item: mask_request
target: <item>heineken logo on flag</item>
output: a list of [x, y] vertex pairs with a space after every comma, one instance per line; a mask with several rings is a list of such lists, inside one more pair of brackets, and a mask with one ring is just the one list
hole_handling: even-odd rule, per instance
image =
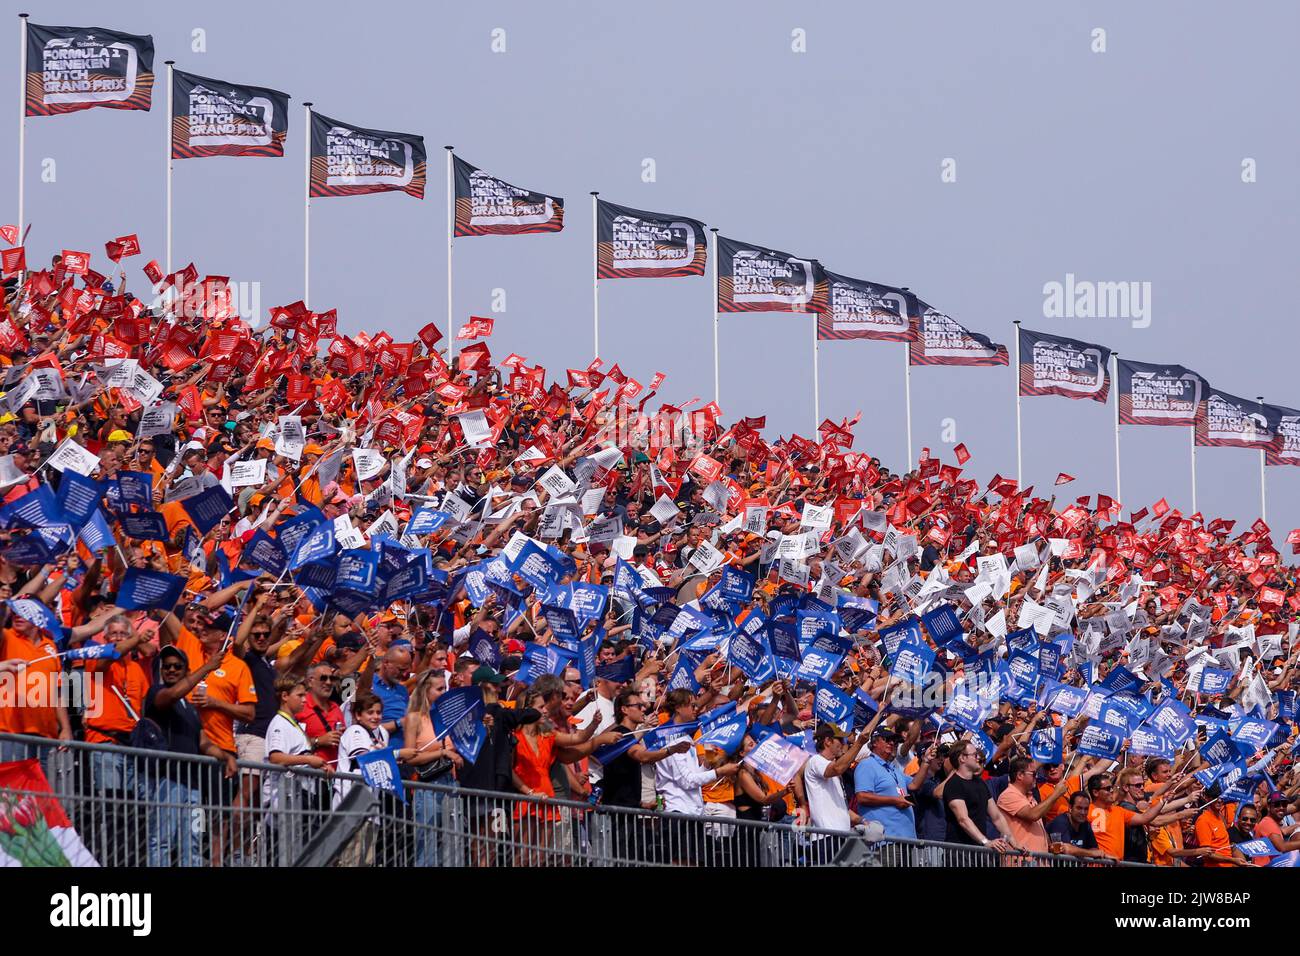
[[1110, 383], [1109, 366], [1111, 351], [1104, 346], [1019, 328], [1019, 394], [1023, 396], [1057, 395], [1075, 399], [1089, 399], [1105, 403], [1109, 394]]
[[1271, 406], [1278, 415], [1278, 433], [1280, 440], [1277, 446], [1265, 450], [1265, 460], [1267, 465], [1300, 465], [1300, 412], [1293, 409]]
[[826, 311], [828, 292], [825, 272], [816, 260], [796, 257], [786, 253], [740, 242], [719, 236], [717, 240], [718, 256], [718, 307], [720, 312], [767, 311], [804, 313]]
[[27, 27], [27, 72], [25, 78], [26, 116], [49, 115], [99, 107], [148, 111], [151, 105], [154, 47], [152, 37], [132, 35], [99, 27], [47, 26], [29, 23]]
[[564, 199], [521, 188], [489, 174], [453, 155], [453, 171], [455, 202], [454, 236], [504, 235], [555, 232], [563, 228]]
[[271, 89], [233, 84], [175, 70], [173, 74], [172, 157], [179, 159], [222, 155], [283, 157], [287, 127], [288, 95]]
[[1204, 380], [1196, 373], [1181, 366], [1152, 364], [1119, 359], [1118, 364], [1119, 416], [1122, 424], [1147, 425], [1194, 426], [1203, 391]]
[[912, 334], [910, 316], [916, 314], [916, 297], [898, 288], [844, 276], [827, 271], [828, 308], [818, 316], [818, 340], [867, 339], [899, 342], [910, 341]]
[[704, 224], [694, 219], [633, 209], [597, 200], [597, 267], [598, 279], [703, 275], [707, 256], [707, 243]]
[[919, 314], [911, 320], [913, 324], [913, 336], [909, 341], [909, 365], [947, 365], [988, 366], [1009, 365], [1009, 356], [1006, 346], [995, 343], [985, 336], [969, 331], [949, 316], [918, 300]]
[[427, 156], [422, 136], [351, 126], [313, 111], [311, 118], [311, 156], [310, 197], [350, 196], [389, 191], [401, 191], [420, 199], [424, 198], [427, 168]]
[[1195, 444], [1199, 446], [1220, 446], [1272, 450], [1276, 452], [1281, 440], [1279, 429], [1281, 415], [1279, 410], [1267, 405], [1235, 396], [1207, 385], [1204, 400], [1199, 407], [1195, 422]]

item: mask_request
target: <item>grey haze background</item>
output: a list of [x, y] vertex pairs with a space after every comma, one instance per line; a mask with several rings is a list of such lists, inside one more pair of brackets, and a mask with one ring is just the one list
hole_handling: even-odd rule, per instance
[[[214, 158], [175, 164], [175, 265], [262, 283], [263, 309], [302, 297], [303, 100], [344, 121], [425, 135], [431, 158], [426, 201], [397, 194], [314, 202], [311, 306], [338, 309], [343, 331], [388, 329], [406, 341], [431, 317], [445, 323], [445, 144], [494, 175], [566, 198], [566, 227], [560, 234], [466, 239], [456, 243], [456, 324], [489, 310], [494, 287], [508, 292], [490, 347], [498, 360], [513, 349], [558, 375], [592, 357], [590, 189], [617, 203], [698, 217], [732, 237], [810, 256], [845, 274], [908, 286], [973, 329], [1011, 345], [1011, 322], [1106, 344], [1132, 359], [1184, 363], [1232, 393], [1297, 407], [1293, 279], [1297, 229], [1296, 6], [1278, 3], [822, 3], [729, 2], [416, 4], [268, 3], [5, 3], [10, 31], [0, 72], [14, 84], [19, 10], [38, 23], [102, 26], [154, 36], [158, 79], [151, 113], [96, 110], [27, 122], [29, 262], [65, 247], [91, 250], [101, 266], [104, 240], [138, 230], [146, 255], [130, 261], [131, 286], [142, 288], [141, 264], [163, 252], [165, 59], [198, 74], [281, 89], [293, 97], [284, 159]], [[706, 278], [602, 282], [602, 355], [643, 381], [664, 370], [663, 400], [712, 397], [711, 295]], [[724, 316], [721, 405], [728, 418], [767, 412], [767, 437], [812, 430], [810, 321], [791, 315]], [[1015, 474], [1013, 369], [920, 369], [913, 370], [914, 445], [954, 460], [940, 433], [945, 417], [974, 454], [968, 472]], [[821, 345], [822, 414], [837, 419], [863, 410], [857, 445], [897, 467], [903, 458], [903, 345], [844, 341]], [[1024, 401], [1025, 480], [1048, 492], [1059, 469], [1078, 476], [1062, 497], [1114, 490], [1112, 410], [1091, 402], [1044, 398]], [[1134, 510], [1162, 497], [1189, 511], [1188, 429], [1123, 428], [1124, 504]], [[1153, 282], [1153, 323], [1143, 331], [1124, 320], [1044, 320], [1042, 285], [1070, 273], [1088, 280]], [[1200, 449], [1198, 503], [1206, 515], [1253, 521], [1259, 514], [1259, 455], [1240, 449]], [[1277, 541], [1300, 522], [1297, 469], [1268, 468], [1269, 518]], [[12, 222], [17, 158], [11, 124], [0, 170]], [[1258, 183], [1241, 183], [1242, 157], [1258, 160]], [[1108, 52], [1090, 52], [1090, 31], [1106, 29]], [[490, 52], [491, 30], [504, 28], [509, 52]], [[57, 160], [57, 183], [40, 181], [42, 158]], [[957, 159], [957, 182], [939, 181], [943, 158]], [[190, 53], [192, 29], [206, 30], [207, 53]], [[640, 181], [643, 158], [657, 161], [657, 183]], [[791, 52], [792, 29], [806, 30], [807, 53]]]

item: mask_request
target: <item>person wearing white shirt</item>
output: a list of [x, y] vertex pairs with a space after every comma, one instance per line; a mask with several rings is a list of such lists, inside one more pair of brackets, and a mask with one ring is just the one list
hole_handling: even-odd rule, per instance
[[[595, 735], [601, 734], [613, 726], [615, 722], [613, 697], [617, 694], [619, 684], [597, 676], [594, 681], [595, 699], [585, 705], [576, 715], [575, 722], [577, 730], [583, 730], [593, 719], [597, 720]], [[589, 779], [592, 784], [598, 784], [602, 778], [603, 771], [598, 762], [593, 760], [589, 765]], [[588, 691], [585, 697], [592, 692]]]
[[[824, 723], [819, 726], [813, 739], [818, 753], [808, 759], [803, 768], [805, 790], [809, 807], [812, 828], [847, 831], [861, 819], [848, 808], [843, 785], [840, 778], [853, 764], [874, 729], [874, 722], [856, 736], [851, 744], [846, 744], [846, 734], [834, 724]], [[809, 834], [815, 852], [822, 847], [825, 834]]]
[[[702, 787], [720, 777], [733, 777], [738, 773], [739, 763], [726, 763], [714, 770], [702, 768], [694, 746], [684, 752], [674, 753], [654, 765], [657, 791], [664, 801], [664, 812], [700, 816], [704, 811]], [[694, 698], [690, 691], [678, 688], [665, 696], [661, 709], [669, 714], [672, 724], [687, 724], [695, 721], [698, 713]], [[664, 747], [676, 741], [673, 737], [667, 735], [663, 741]], [[683, 733], [680, 739], [689, 739], [689, 733]]]
[[[268, 822], [273, 829], [278, 847], [277, 865], [290, 865], [309, 837], [304, 828], [308, 815], [301, 812], [304, 808], [312, 810], [311, 801], [315, 793], [315, 780], [306, 776], [282, 781], [283, 773], [267, 772], [262, 775], [263, 806], [268, 810]], [[279, 709], [268, 725], [266, 737], [266, 755], [269, 763], [286, 768], [304, 766], [329, 771], [326, 762], [312, 752], [305, 730], [293, 715], [303, 710], [308, 695], [303, 679], [283, 674], [274, 682]]]
[[[340, 775], [358, 772], [354, 764], [356, 758], [370, 752], [388, 747], [389, 734], [382, 724], [383, 703], [371, 694], [364, 693], [358, 697], [359, 707], [355, 707], [353, 716], [356, 722], [347, 727], [341, 736], [338, 751], [338, 771]], [[340, 779], [335, 781], [333, 805], [336, 809], [353, 785], [352, 780]]]

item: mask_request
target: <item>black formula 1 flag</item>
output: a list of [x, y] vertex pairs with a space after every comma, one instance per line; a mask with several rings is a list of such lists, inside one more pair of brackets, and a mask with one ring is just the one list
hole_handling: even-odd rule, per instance
[[707, 242], [704, 224], [694, 219], [633, 209], [597, 199], [597, 274], [599, 279], [692, 276], [704, 274], [707, 252]]
[[1268, 406], [1278, 417], [1278, 430], [1280, 441], [1275, 447], [1265, 451], [1265, 461], [1267, 465], [1281, 465], [1300, 466], [1300, 411], [1277, 406]]
[[910, 342], [913, 334], [910, 316], [919, 314], [917, 298], [909, 292], [890, 286], [840, 275], [827, 270], [828, 308], [818, 315], [818, 340], [864, 339], [898, 342]]
[[1010, 364], [1007, 346], [992, 342], [988, 337], [968, 330], [949, 316], [918, 299], [919, 313], [912, 318], [913, 337], [909, 342], [909, 365], [999, 366]]
[[1121, 424], [1193, 427], [1206, 385], [1205, 380], [1197, 373], [1182, 366], [1145, 363], [1119, 358], [1118, 363], [1119, 413]]
[[173, 70], [172, 157], [178, 159], [215, 156], [240, 156], [283, 157], [287, 129], [288, 95], [268, 88], [236, 84]]
[[29, 23], [27, 27], [27, 58], [25, 82], [25, 110], [27, 116], [51, 115], [98, 107], [148, 111], [151, 106], [154, 46], [152, 37], [133, 35], [98, 27], [47, 26]]
[[309, 196], [314, 197], [350, 196], [398, 190], [419, 199], [424, 199], [427, 170], [427, 156], [423, 137], [413, 134], [399, 133], [353, 126], [314, 112], [311, 116], [311, 167]]
[[1074, 399], [1089, 399], [1104, 403], [1109, 395], [1111, 350], [1100, 345], [1034, 331], [1021, 327], [1019, 331], [1019, 395], [1024, 396], [1056, 395]]
[[1207, 383], [1202, 401], [1198, 409], [1195, 425], [1195, 445], [1200, 446], [1215, 446], [1238, 447], [1277, 452], [1281, 450], [1282, 439], [1280, 431], [1281, 413], [1278, 408], [1222, 392]]
[[717, 241], [718, 255], [718, 307], [720, 312], [770, 311], [798, 313], [821, 312], [826, 309], [828, 294], [826, 273], [817, 260], [793, 256], [787, 253], [720, 237]]
[[520, 188], [489, 174], [453, 155], [453, 170], [455, 203], [454, 236], [508, 235], [555, 232], [563, 229], [564, 199]]

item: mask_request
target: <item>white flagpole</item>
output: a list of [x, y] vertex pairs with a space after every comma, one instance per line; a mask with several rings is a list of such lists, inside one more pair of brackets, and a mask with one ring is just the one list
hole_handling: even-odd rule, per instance
[[1191, 448], [1190, 462], [1191, 464], [1191, 489], [1192, 513], [1198, 512], [1197, 503], [1196, 468], [1195, 424], [1190, 430]]
[[453, 322], [453, 253], [455, 204], [454, 181], [454, 146], [445, 146], [447, 157], [447, 331], [448, 365], [454, 360], [455, 344]]
[[598, 263], [598, 192], [593, 190], [590, 194], [592, 198], [593, 250], [593, 288], [594, 358], [599, 358], [599, 332]]
[[174, 110], [173, 97], [173, 82], [174, 60], [166, 60], [167, 74], [166, 112], [165, 116], [166, 130], [165, 142], [166, 156], [166, 208], [165, 231], [165, 252], [166, 274], [170, 276], [173, 270], [172, 258], [173, 236], [173, 161], [172, 157], [174, 134], [172, 120]]
[[310, 272], [310, 199], [311, 177], [312, 102], [304, 102], [305, 120], [304, 139], [305, 172], [304, 195], [304, 285], [303, 304], [309, 306]]
[[819, 376], [819, 344], [818, 331], [819, 313], [812, 313], [813, 345], [813, 381], [814, 403], [814, 417], [813, 440], [816, 440], [818, 428], [821, 420], [820, 411]]
[[905, 378], [906, 439], [907, 457], [904, 472], [910, 471], [913, 461], [912, 428], [912, 415], [910, 385], [910, 343], [905, 342], [903, 351]]
[[713, 247], [711, 259], [712, 265], [713, 338], [714, 346], [714, 376], [715, 382], [714, 403], [720, 405], [719, 343], [719, 310], [718, 287], [718, 228], [711, 228], [713, 240]]
[[[1261, 502], [1261, 520], [1267, 522], [1266, 509], [1266, 452], [1264, 448], [1260, 448], [1260, 480]], [[1260, 404], [1262, 414], [1264, 401], [1262, 396], [1257, 396], [1257, 400]]]
[[20, 13], [20, 82], [18, 138], [18, 209], [17, 214], [18, 244], [23, 244], [25, 239], [25, 216], [24, 195], [25, 173], [25, 131], [27, 52], [28, 40], [27, 13]]
[[1020, 343], [1020, 321], [1016, 320], [1012, 322], [1015, 327], [1015, 364], [1013, 376], [1013, 386], [1015, 391], [1016, 407], [1016, 444], [1017, 466], [1017, 486], [1019, 487], [1023, 484], [1022, 471], [1022, 425], [1021, 418], [1020, 371], [1021, 352]]
[[[1115, 423], [1115, 461], [1116, 483], [1116, 500], [1122, 503], [1120, 436], [1120, 401], [1118, 383], [1118, 353], [1112, 353], [1113, 361], [1111, 383], [1111, 387], [1114, 391]], [[1017, 378], [1019, 373], [1017, 369]]]

